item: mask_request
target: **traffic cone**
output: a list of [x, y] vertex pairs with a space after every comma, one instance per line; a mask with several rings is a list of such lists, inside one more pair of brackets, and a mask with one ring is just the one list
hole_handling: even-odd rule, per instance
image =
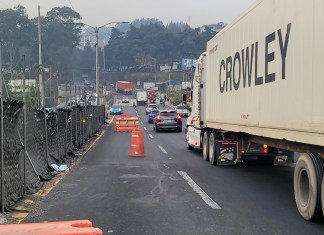
[[131, 157], [143, 157], [144, 155], [144, 136], [143, 131], [139, 128], [137, 128], [132, 131], [131, 136], [130, 154]]

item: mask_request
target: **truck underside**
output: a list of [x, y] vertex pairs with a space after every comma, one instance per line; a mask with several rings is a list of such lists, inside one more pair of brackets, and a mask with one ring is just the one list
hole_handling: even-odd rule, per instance
[[[239, 133], [220, 131], [209, 129], [198, 129], [192, 126], [186, 126], [186, 133], [187, 149], [203, 149], [204, 160], [209, 161], [215, 161], [215, 165], [235, 165], [236, 163], [240, 163], [251, 160], [257, 160], [272, 163], [275, 165], [285, 165], [293, 163], [293, 154], [292, 152], [269, 146], [266, 142], [257, 141], [257, 138], [244, 133]], [[209, 153], [213, 152], [216, 156], [209, 159]]]
[[240, 133], [208, 128], [197, 128], [193, 126], [187, 125], [185, 133], [187, 144], [187, 149], [201, 149], [203, 159], [213, 165], [221, 166], [222, 165], [234, 165], [238, 163], [243, 163], [252, 159], [256, 159], [277, 165], [292, 165], [294, 161], [294, 151], [301, 153], [295, 166], [294, 177], [294, 189], [296, 205], [300, 214], [305, 220], [316, 221], [323, 219], [324, 205], [324, 171], [323, 148], [319, 146], [315, 146], [283, 140], [279, 140], [250, 135], [245, 133]]

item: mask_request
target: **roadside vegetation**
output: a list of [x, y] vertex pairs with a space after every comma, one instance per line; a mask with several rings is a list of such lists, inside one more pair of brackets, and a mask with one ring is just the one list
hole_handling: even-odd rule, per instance
[[[100, 48], [99, 60], [102, 82], [123, 78], [133, 80], [165, 81], [169, 75], [164, 72], [159, 72], [161, 65], [170, 65], [174, 62], [180, 62], [182, 58], [197, 58], [205, 49], [205, 44], [215, 33], [208, 28], [201, 32], [199, 28], [193, 29], [183, 22], [176, 23], [172, 22], [166, 25], [157, 19], [140, 19], [127, 24], [117, 25], [109, 31], [110, 35], [109, 45]], [[88, 41], [84, 48], [79, 47], [80, 36], [83, 29], [91, 32], [90, 28], [86, 29], [79, 24], [73, 24], [82, 22], [82, 15], [68, 7], [56, 7], [41, 17], [42, 46], [43, 68], [50, 68], [51, 76], [59, 81], [72, 80], [76, 81], [81, 80], [81, 74], [87, 74], [90, 79], [95, 77], [95, 48]], [[23, 6], [19, 5], [13, 9], [0, 10], [0, 41], [2, 45], [4, 72], [5, 79], [14, 79], [20, 76], [23, 68], [22, 56], [25, 55], [25, 63], [29, 78], [34, 78], [37, 74], [34, 68], [37, 67], [38, 59], [38, 18], [29, 19], [27, 11]], [[182, 73], [172, 72], [172, 79], [181, 80]], [[73, 23], [71, 24], [62, 24], [66, 22]], [[106, 56], [103, 61], [103, 52]]]

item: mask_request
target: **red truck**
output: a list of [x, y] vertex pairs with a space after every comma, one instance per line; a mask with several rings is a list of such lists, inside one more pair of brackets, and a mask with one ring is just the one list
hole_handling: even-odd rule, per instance
[[126, 81], [117, 81], [116, 84], [115, 88], [117, 92], [125, 94], [132, 94], [134, 86], [132, 82]]
[[157, 98], [157, 93], [156, 91], [152, 89], [148, 89], [147, 92], [147, 98], [150, 104], [151, 103], [155, 103]]

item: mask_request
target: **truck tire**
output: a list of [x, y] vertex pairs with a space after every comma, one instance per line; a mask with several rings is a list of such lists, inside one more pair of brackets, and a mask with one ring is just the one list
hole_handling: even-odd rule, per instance
[[324, 168], [324, 162], [318, 154], [314, 153], [303, 153], [299, 158], [295, 167], [294, 176], [294, 189], [295, 199], [298, 210], [300, 214], [305, 220], [314, 221], [321, 219], [323, 215], [322, 211], [321, 200], [321, 190]]
[[208, 131], [204, 132], [202, 142], [202, 146], [203, 158], [205, 161], [209, 161], [209, 139], [210, 133], [211, 132]]
[[321, 201], [322, 207], [323, 217], [324, 215], [324, 176], [322, 180], [321, 191]]
[[209, 160], [210, 164], [215, 165], [217, 165], [217, 158], [218, 154], [216, 152], [216, 146], [217, 134], [218, 133], [212, 132], [209, 137]]

